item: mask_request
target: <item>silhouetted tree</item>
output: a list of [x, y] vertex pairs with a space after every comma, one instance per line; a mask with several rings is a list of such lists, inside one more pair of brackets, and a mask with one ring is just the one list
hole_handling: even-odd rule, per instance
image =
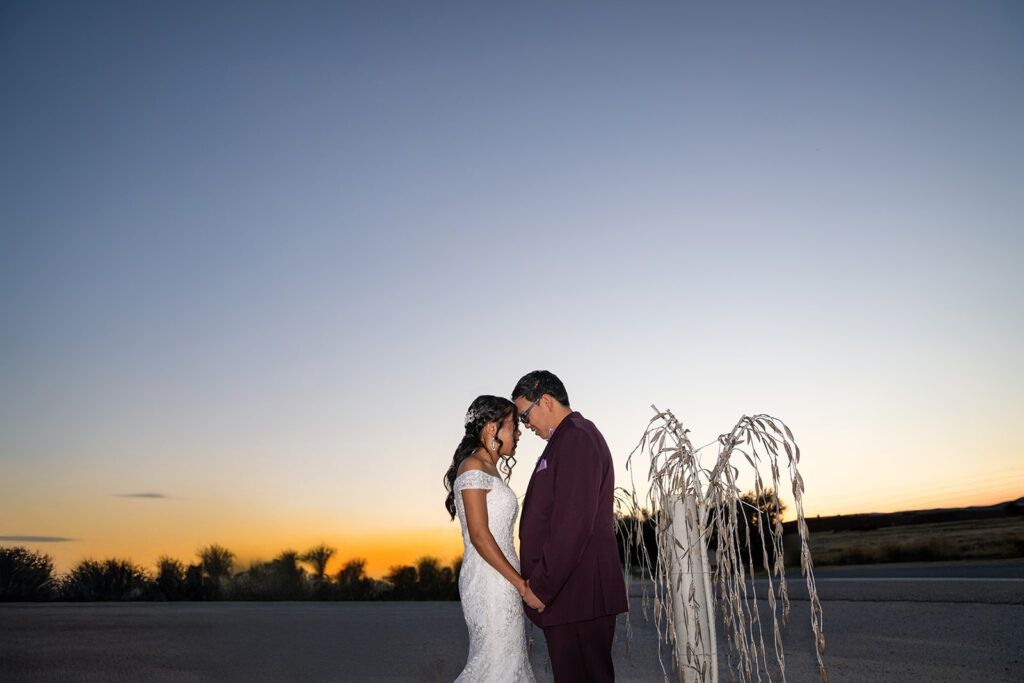
[[347, 562], [337, 574], [337, 579], [339, 583], [352, 583], [365, 577], [365, 569], [366, 559], [355, 559]]
[[324, 598], [328, 593], [329, 585], [326, 579], [326, 567], [331, 558], [336, 553], [335, 549], [327, 546], [322, 543], [310, 549], [299, 558], [301, 561], [309, 563], [313, 568], [313, 589], [317, 597]]
[[299, 559], [312, 565], [314, 572], [314, 577], [320, 580], [325, 579], [326, 566], [337, 550], [322, 543], [306, 551]]
[[225, 582], [231, 573], [235, 555], [226, 548], [217, 544], [212, 544], [197, 551], [204, 581], [204, 591], [211, 597], [215, 599], [221, 596]]
[[447, 566], [441, 569], [441, 579], [438, 593], [434, 599], [441, 600], [460, 600], [457, 582], [455, 578], [455, 568]]
[[[777, 500], [773, 488], [762, 489], [760, 495], [753, 489], [740, 495], [739, 499], [741, 503], [740, 532], [745, 546], [746, 542], [746, 531], [749, 531], [749, 547], [741, 548], [745, 561], [752, 561], [755, 569], [763, 568], [766, 564], [771, 568], [775, 559], [770, 539], [769, 530], [775, 526], [776, 522], [781, 520], [781, 516], [785, 509], [785, 504]], [[766, 540], [762, 549], [761, 535], [762, 531]], [[765, 549], [768, 554], [766, 558]]]
[[215, 581], [228, 577], [233, 566], [235, 555], [225, 547], [216, 544], [212, 544], [199, 550], [197, 554], [201, 562], [201, 566], [204, 576], [209, 579]]
[[0, 601], [25, 601], [46, 600], [53, 597], [55, 585], [52, 560], [49, 556], [28, 550], [23, 547], [0, 547]]
[[233, 599], [258, 600], [301, 600], [309, 597], [309, 590], [304, 569], [298, 566], [298, 552], [288, 549], [270, 562], [253, 564], [247, 571], [237, 574], [229, 583], [228, 595]]
[[[650, 566], [657, 566], [658, 556], [657, 530], [658, 516], [652, 515], [647, 509], [641, 509], [638, 517], [631, 515], [624, 515], [616, 518], [615, 530], [619, 553], [620, 562], [625, 566], [626, 553], [629, 552], [630, 568], [638, 570], [647, 566], [647, 561], [644, 557], [645, 550], [650, 562]], [[634, 532], [631, 545], [627, 531], [639, 528], [639, 533]]]
[[270, 593], [271, 580], [269, 576], [269, 563], [252, 563], [248, 569], [233, 576], [226, 584], [226, 597], [231, 600], [269, 600], [275, 598]]
[[441, 567], [438, 559], [431, 557], [424, 557], [417, 561], [417, 598], [423, 600], [451, 600], [458, 599], [458, 589], [455, 580], [455, 567]]
[[[781, 500], [776, 508], [773, 489], [763, 489], [759, 496], [753, 489], [739, 496], [740, 518], [738, 522], [741, 543], [740, 552], [745, 562], [750, 560], [752, 554], [755, 568], [763, 567], [764, 560], [758, 528], [764, 529], [766, 533], [786, 508]], [[645, 509], [640, 509], [639, 525], [635, 516], [620, 516], [616, 522], [616, 537], [618, 541], [620, 560], [624, 561], [626, 551], [630, 552], [630, 567], [657, 566], [658, 556], [657, 529], [659, 514], [652, 514]], [[709, 552], [713, 558], [718, 536], [712, 529], [707, 533]], [[632, 546], [627, 548], [628, 538], [623, 529], [638, 529], [640, 533], [632, 537]], [[722, 517], [731, 520], [731, 511], [725, 510]], [[715, 515], [709, 515], [708, 524], [715, 525]], [[642, 558], [645, 549], [650, 559], [650, 565]], [[750, 532], [750, 547], [746, 545], [746, 531]], [[769, 566], [773, 560], [769, 556]]]
[[164, 600], [182, 600], [185, 596], [185, 587], [186, 577], [184, 565], [179, 561], [163, 555], [158, 561], [157, 575], [154, 581], [157, 595]]
[[431, 599], [439, 592], [442, 582], [442, 574], [439, 562], [436, 558], [430, 557], [423, 557], [418, 560], [416, 564], [417, 574], [417, 599]]
[[374, 582], [365, 575], [366, 559], [355, 559], [347, 562], [337, 574], [335, 584], [337, 597], [342, 600], [368, 600], [375, 597]]
[[86, 559], [74, 567], [62, 583], [61, 592], [65, 599], [78, 601], [121, 600], [134, 600], [145, 599], [151, 596], [148, 578], [142, 569], [128, 561], [115, 559], [109, 559], [101, 562]]
[[306, 584], [306, 571], [298, 565], [299, 555], [295, 550], [285, 550], [270, 563], [271, 572], [277, 593], [282, 597], [278, 599], [295, 600], [307, 597]]
[[458, 600], [458, 592], [456, 580], [456, 567], [442, 567], [437, 559], [432, 557], [423, 557], [418, 560], [416, 566], [393, 566], [384, 580], [393, 588], [384, 595], [385, 599], [396, 600]]
[[392, 590], [385, 597], [391, 600], [415, 600], [419, 597], [418, 592], [418, 582], [417, 571], [415, 567], [404, 565], [399, 566], [393, 566], [385, 577], [385, 581], [392, 586]]
[[765, 530], [775, 525], [787, 507], [781, 500], [776, 501], [775, 493], [772, 488], [762, 490], [761, 494], [757, 494], [754, 490], [747, 491], [740, 496], [740, 500], [746, 504], [747, 517], [753, 527], [758, 527], [764, 525]]
[[453, 579], [456, 585], [456, 596], [458, 593], [457, 589], [458, 583], [460, 578], [463, 565], [463, 557], [458, 557], [453, 564], [453, 573], [454, 575]]
[[211, 599], [215, 596], [215, 592], [211, 587], [208, 582], [203, 580], [202, 564], [193, 564], [186, 568], [183, 587], [183, 599], [188, 600], [206, 600]]

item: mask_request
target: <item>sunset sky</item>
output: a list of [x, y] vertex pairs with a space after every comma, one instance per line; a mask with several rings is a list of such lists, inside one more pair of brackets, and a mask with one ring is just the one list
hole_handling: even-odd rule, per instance
[[[0, 7], [0, 545], [23, 545], [51, 554], [61, 572], [82, 558], [126, 557], [149, 568], [163, 554], [191, 562], [198, 547], [220, 542], [247, 562], [324, 542], [338, 549], [337, 561], [366, 556], [372, 575], [429, 553], [448, 563], [462, 552], [458, 524], [447, 519], [442, 483], [470, 401], [480, 393], [508, 394], [522, 373], [544, 367], [565, 380], [573, 406], [602, 428], [616, 459], [620, 485], [629, 482], [625, 462], [656, 405], [673, 410], [692, 430], [695, 445], [710, 442], [744, 414], [768, 412], [789, 424], [802, 448], [808, 515], [997, 503], [1024, 495], [1024, 305], [1024, 7], [1018, 2], [687, 3], [265, 2], [4, 2]], [[525, 433], [511, 485], [521, 496], [543, 442]]]

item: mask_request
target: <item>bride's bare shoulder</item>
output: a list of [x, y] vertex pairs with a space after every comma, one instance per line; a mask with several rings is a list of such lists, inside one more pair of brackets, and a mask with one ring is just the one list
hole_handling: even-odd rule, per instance
[[471, 470], [486, 471], [482, 462], [478, 458], [471, 456], [462, 461], [458, 469], [458, 474], [463, 474], [463, 473]]
[[474, 470], [479, 471], [492, 476], [495, 474], [486, 466], [482, 460], [474, 455], [471, 455], [464, 460], [460, 465], [457, 472], [457, 476], [469, 471]]

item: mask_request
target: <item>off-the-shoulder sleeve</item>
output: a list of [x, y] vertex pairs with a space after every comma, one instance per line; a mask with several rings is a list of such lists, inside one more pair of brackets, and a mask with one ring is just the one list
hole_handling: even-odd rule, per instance
[[476, 489], [491, 490], [493, 486], [493, 480], [491, 476], [482, 471], [470, 469], [464, 472], [457, 477], [454, 483], [454, 490], [459, 491], [466, 489]]

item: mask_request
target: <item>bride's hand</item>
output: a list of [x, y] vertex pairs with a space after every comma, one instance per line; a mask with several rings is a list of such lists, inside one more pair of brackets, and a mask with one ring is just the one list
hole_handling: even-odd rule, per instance
[[523, 599], [526, 604], [539, 612], [543, 612], [545, 608], [544, 604], [533, 592], [530, 588], [528, 580], [525, 583], [525, 592], [523, 595]]

